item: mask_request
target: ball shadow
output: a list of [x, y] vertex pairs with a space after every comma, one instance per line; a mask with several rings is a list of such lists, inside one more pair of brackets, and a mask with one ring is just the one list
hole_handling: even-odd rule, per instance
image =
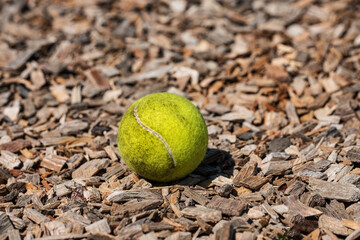
[[209, 185], [212, 181], [218, 177], [222, 176], [228, 178], [233, 175], [234, 168], [235, 162], [230, 153], [224, 150], [211, 148], [212, 149], [207, 149], [207, 152], [203, 160], [199, 166], [191, 173], [182, 179], [170, 182], [164, 183], [157, 182], [148, 180], [154, 187], [175, 186], [173, 185], [186, 186], [192, 186], [196, 185], [205, 186]]

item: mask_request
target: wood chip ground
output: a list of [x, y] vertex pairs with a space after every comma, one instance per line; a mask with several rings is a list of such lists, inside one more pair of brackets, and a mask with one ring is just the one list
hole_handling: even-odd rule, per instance
[[[0, 239], [19, 240], [91, 239], [194, 240], [342, 239], [351, 240], [360, 239], [360, 6], [359, 0], [242, 0], [121, 0], [62, 1], [44, 0], [0, 0]], [[117, 150], [117, 126], [127, 108], [139, 98], [154, 92], [172, 92], [188, 98], [198, 107], [206, 122], [209, 134], [208, 152], [202, 164], [186, 178], [167, 184], [150, 182], [134, 174], [124, 163]]]

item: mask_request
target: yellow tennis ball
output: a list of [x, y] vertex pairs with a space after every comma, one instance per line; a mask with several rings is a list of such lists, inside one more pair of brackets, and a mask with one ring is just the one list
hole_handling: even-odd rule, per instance
[[118, 136], [118, 146], [121, 157], [129, 167], [139, 175], [147, 179], [162, 182], [166, 182], [179, 179], [184, 177], [190, 173], [200, 164], [204, 157], [207, 149], [208, 141], [207, 127], [201, 114], [197, 108], [187, 99], [178, 95], [169, 93], [156, 93], [145, 96], [133, 103], [124, 115], [119, 125]]

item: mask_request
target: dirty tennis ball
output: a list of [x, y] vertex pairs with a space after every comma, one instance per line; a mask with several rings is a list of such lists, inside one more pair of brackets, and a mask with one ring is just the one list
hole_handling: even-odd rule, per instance
[[132, 104], [123, 117], [119, 125], [118, 138], [118, 146], [121, 157], [129, 167], [139, 175], [147, 179], [162, 182], [167, 182], [183, 178], [194, 170], [200, 164], [204, 157], [207, 149], [208, 139], [207, 127], [201, 114], [197, 108], [187, 99], [178, 95], [170, 93], [156, 93], [145, 96]]

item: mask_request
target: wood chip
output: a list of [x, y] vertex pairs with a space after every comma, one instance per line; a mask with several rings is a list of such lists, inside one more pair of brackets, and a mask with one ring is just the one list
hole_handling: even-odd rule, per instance
[[265, 184], [269, 181], [269, 179], [265, 177], [257, 176], [252, 176], [248, 177], [239, 181], [237, 181], [236, 185], [239, 186], [243, 186], [250, 189], [254, 190], [258, 190], [259, 189]]
[[112, 214], [121, 215], [128, 213], [132, 214], [136, 214], [142, 211], [147, 210], [155, 209], [159, 207], [163, 202], [162, 200], [144, 200], [144, 201], [126, 204], [127, 205], [115, 206], [114, 206], [112, 210], [111, 209]]
[[290, 168], [294, 165], [290, 162], [286, 161], [276, 161], [272, 162], [269, 162], [265, 164], [261, 167], [262, 169], [262, 171], [265, 176], [270, 175], [280, 175], [284, 174], [287, 170], [292, 169]]
[[84, 74], [90, 81], [93, 85], [93, 86], [97, 87], [101, 89], [108, 89], [110, 86], [108, 80], [103, 76], [102, 75], [96, 68], [92, 68], [92, 69], [85, 71]]
[[246, 204], [246, 203], [240, 200], [229, 199], [220, 197], [219, 196], [215, 196], [207, 205], [208, 208], [217, 209], [215, 210], [220, 210], [223, 214], [233, 216], [240, 216], [241, 214], [245, 209], [247, 205]]
[[181, 211], [184, 216], [195, 219], [198, 217], [202, 218], [205, 222], [217, 222], [221, 220], [222, 216], [222, 212], [218, 210], [212, 209], [202, 206], [198, 206], [200, 205], [193, 207], [187, 207], [185, 208]]
[[90, 177], [94, 175], [104, 168], [109, 164], [109, 160], [107, 159], [97, 159], [85, 163], [75, 170], [72, 174], [72, 176], [73, 178]]
[[48, 155], [44, 157], [41, 162], [40, 165], [41, 166], [49, 169], [58, 172], [62, 169], [68, 158], [56, 155]]
[[5, 168], [10, 169], [10, 170], [20, 166], [21, 162], [16, 154], [13, 153], [9, 151], [3, 150], [1, 152], [0, 160], [0, 164], [2, 164]]
[[298, 214], [302, 215], [303, 217], [318, 216], [322, 214], [322, 212], [314, 208], [311, 208], [307, 206], [302, 203], [294, 196], [289, 196], [291, 197], [287, 197], [283, 198], [284, 203], [289, 209], [289, 214], [294, 215], [294, 216]]
[[345, 227], [342, 221], [335, 218], [330, 217], [325, 215], [321, 215], [319, 219], [319, 227], [328, 229], [332, 232], [339, 235], [347, 236], [351, 234], [352, 232], [352, 230], [348, 228]]
[[201, 195], [190, 189], [189, 187], [185, 186], [184, 189], [183, 194], [190, 198], [196, 202], [202, 205], [202, 206], [206, 206], [206, 205], [209, 201], [208, 199]]
[[126, 202], [135, 199], [139, 200], [143, 200], [147, 199], [147, 200], [151, 199], [158, 200], [162, 200], [161, 195], [151, 190], [133, 190], [131, 191], [116, 191], [111, 194], [107, 197], [107, 200], [111, 202]]
[[360, 198], [360, 190], [358, 190], [356, 186], [349, 184], [345, 184], [332, 182], [332, 183], [316, 179], [311, 179], [310, 181], [310, 185], [314, 191], [315, 191], [323, 197], [325, 198], [338, 200], [348, 202], [358, 201]]
[[111, 232], [110, 225], [109, 227], [108, 222], [106, 218], [103, 219], [98, 221], [93, 223], [93, 224], [86, 226], [85, 229], [87, 232], [94, 233], [102, 232], [109, 233]]
[[31, 142], [26, 140], [21, 139], [17, 139], [17, 140], [9, 142], [10, 143], [5, 143], [0, 145], [0, 150], [3, 150], [15, 153], [25, 148], [30, 146], [31, 144]]
[[0, 237], [5, 239], [8, 234], [8, 232], [13, 230], [14, 229], [12, 224], [10, 220], [6, 214], [5, 212], [0, 212], [0, 218], [1, 222], [0, 227]]
[[39, 212], [34, 209], [26, 208], [24, 211], [24, 216], [31, 220], [32, 221], [38, 224], [51, 221], [50, 220], [50, 219], [45, 216]]

